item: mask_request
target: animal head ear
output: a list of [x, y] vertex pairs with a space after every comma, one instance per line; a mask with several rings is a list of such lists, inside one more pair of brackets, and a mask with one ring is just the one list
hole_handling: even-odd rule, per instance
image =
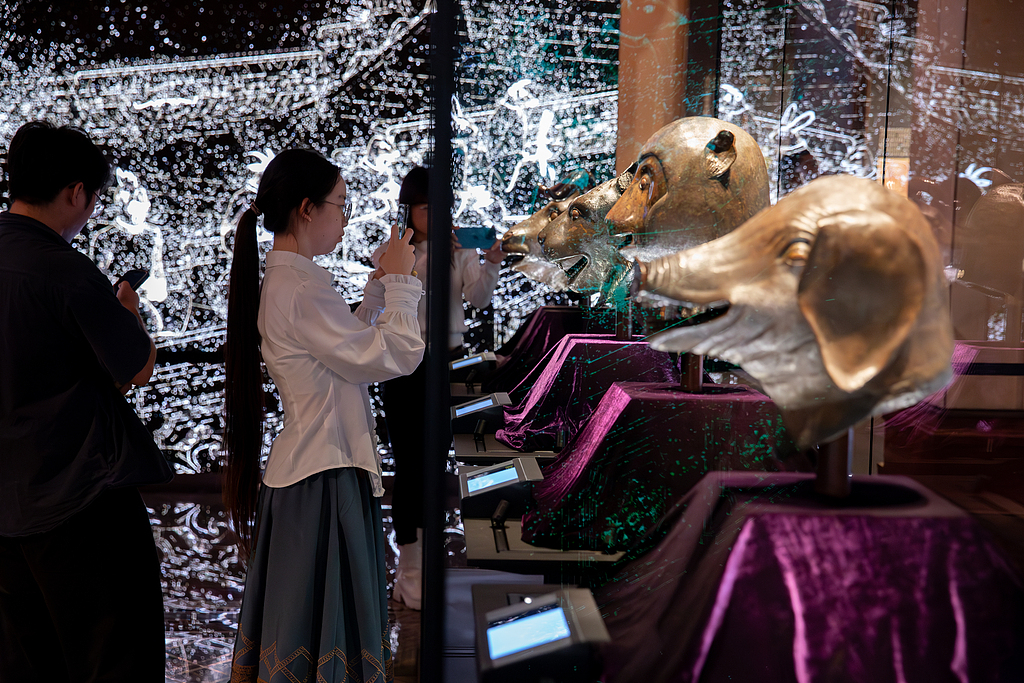
[[638, 162], [634, 162], [617, 178], [616, 185], [619, 195], [623, 194], [628, 187], [632, 182], [638, 168]]
[[818, 232], [798, 287], [798, 303], [818, 342], [826, 371], [837, 387], [847, 392], [855, 392], [876, 377], [892, 360], [909, 333], [921, 309], [925, 293], [926, 265], [919, 245], [900, 229], [889, 215], [877, 211], [859, 210], [826, 217], [818, 222]]
[[737, 157], [734, 134], [727, 130], [720, 130], [716, 136], [705, 146], [703, 164], [705, 176], [709, 179], [717, 179], [724, 187], [728, 188], [730, 170]]

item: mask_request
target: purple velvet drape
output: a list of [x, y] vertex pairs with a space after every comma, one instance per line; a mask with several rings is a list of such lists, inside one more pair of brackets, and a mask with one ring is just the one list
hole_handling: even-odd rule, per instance
[[839, 505], [816, 499], [808, 475], [770, 474], [758, 485], [753, 475], [713, 473], [686, 495], [664, 521], [667, 533], [654, 550], [623, 565], [613, 579], [594, 593], [613, 641], [603, 647], [604, 681], [760, 681], [909, 683], [1019, 680], [1024, 669], [1024, 586], [1019, 575], [979, 523], [936, 495], [903, 477], [854, 477], [853, 498]]
[[610, 330], [609, 316], [574, 306], [543, 306], [533, 312], [506, 346], [499, 350], [499, 366], [481, 382], [484, 393], [511, 391], [558, 341], [569, 334], [604, 334]]
[[[787, 469], [780, 459], [794, 452], [775, 404], [767, 397], [745, 386], [704, 385], [704, 394], [682, 392], [678, 385], [620, 382], [610, 387], [582, 429], [544, 472], [545, 479], [534, 484], [532, 500], [523, 519], [523, 541], [557, 549], [625, 550], [665, 513], [667, 508], [711, 470], [749, 470], [772, 471]], [[791, 469], [806, 459], [794, 458]]]
[[581, 428], [608, 387], [615, 381], [626, 380], [645, 382], [679, 382], [678, 365], [669, 354], [654, 350], [644, 341], [619, 341], [610, 336], [568, 335], [562, 339], [510, 393], [513, 403], [505, 408], [505, 427], [496, 433], [496, 438], [503, 443], [520, 451], [549, 450], [554, 447], [558, 431], [564, 431], [568, 440]]

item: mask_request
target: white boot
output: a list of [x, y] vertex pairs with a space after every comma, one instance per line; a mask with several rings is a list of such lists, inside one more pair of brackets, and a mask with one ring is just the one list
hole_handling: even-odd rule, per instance
[[414, 610], [421, 610], [422, 545], [422, 529], [417, 529], [417, 539], [415, 543], [399, 546], [399, 555], [396, 559], [396, 578], [392, 596], [394, 600], [402, 602], [408, 607]]

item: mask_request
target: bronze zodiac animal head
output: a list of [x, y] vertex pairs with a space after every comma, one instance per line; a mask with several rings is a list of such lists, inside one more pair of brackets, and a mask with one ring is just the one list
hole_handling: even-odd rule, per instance
[[610, 225], [605, 219], [606, 214], [619, 198], [633, 177], [634, 165], [617, 177], [602, 183], [592, 190], [572, 200], [567, 207], [566, 211], [545, 227], [537, 238], [547, 259], [561, 265], [566, 270], [571, 290], [582, 293], [599, 292], [613, 273], [629, 273], [629, 264], [617, 252], [624, 242], [610, 231]]
[[726, 234], [769, 205], [769, 191], [767, 171], [761, 150], [750, 135], [736, 126], [711, 117], [688, 117], [672, 122], [653, 135], [641, 150], [635, 175], [622, 196], [606, 217], [615, 235], [631, 235], [629, 254], [648, 260], [657, 255], [690, 248]]
[[551, 200], [525, 220], [511, 227], [502, 237], [501, 250], [507, 253], [523, 255], [523, 258], [512, 267], [532, 279], [547, 284], [557, 290], [566, 289], [567, 280], [561, 268], [549, 261], [545, 256], [537, 239], [541, 230], [565, 211], [571, 201], [589, 189], [593, 184], [590, 173], [579, 169], [552, 187], [539, 187], [539, 195]]
[[661, 350], [704, 354], [736, 363], [762, 384], [765, 392], [778, 403], [798, 445], [804, 448], [837, 435], [862, 418], [907, 407], [943, 387], [951, 379], [952, 330], [948, 306], [948, 291], [938, 247], [929, 224], [913, 203], [869, 180], [842, 175], [815, 179], [728, 234], [697, 247], [638, 264], [634, 286], [640, 296], [708, 307], [723, 314], [699, 324], [667, 330], [651, 338], [651, 346]]

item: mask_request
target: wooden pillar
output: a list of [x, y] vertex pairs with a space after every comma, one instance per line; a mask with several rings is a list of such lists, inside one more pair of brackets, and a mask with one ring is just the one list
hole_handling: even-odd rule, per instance
[[686, 88], [687, 16], [690, 0], [622, 0], [621, 8], [619, 49], [618, 126], [616, 161], [617, 172], [621, 173], [635, 161], [641, 147], [652, 134], [669, 123], [685, 115], [684, 99]]

